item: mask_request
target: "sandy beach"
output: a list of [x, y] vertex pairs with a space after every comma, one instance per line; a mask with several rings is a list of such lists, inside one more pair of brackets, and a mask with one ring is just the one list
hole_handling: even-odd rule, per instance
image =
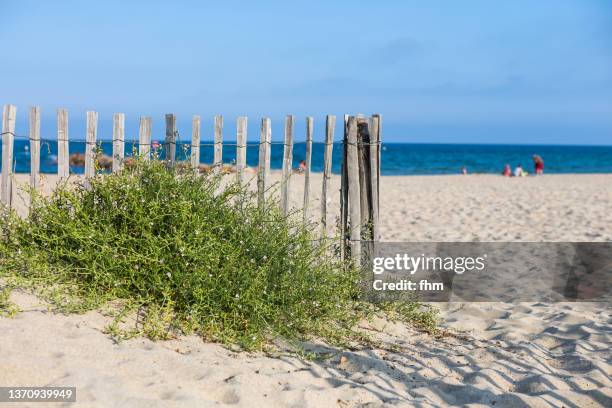
[[[6, 386], [77, 386], [78, 407], [147, 406], [205, 407], [209, 406], [264, 407], [427, 407], [431, 406], [560, 407], [612, 406], [612, 308], [607, 303], [440, 303], [442, 325], [452, 334], [438, 339], [400, 325], [378, 320], [362, 327], [381, 341], [381, 348], [344, 350], [317, 344], [304, 345], [326, 357], [310, 361], [282, 351], [276, 357], [255, 353], [237, 353], [194, 337], [155, 342], [140, 338], [115, 344], [103, 330], [111, 319], [96, 311], [81, 315], [63, 315], [50, 312], [45, 304], [27, 292], [15, 291], [11, 298], [22, 310], [14, 318], [0, 318], [0, 384]], [[380, 189], [382, 236], [384, 241], [436, 242], [441, 241], [581, 241], [612, 241], [612, 175], [550, 175], [522, 178], [505, 178], [494, 175], [450, 176], [383, 176]], [[308, 214], [313, 222], [320, 218], [321, 174], [311, 175], [312, 196]], [[338, 213], [339, 176], [333, 176], [328, 202], [331, 225]], [[303, 175], [293, 175], [290, 195], [293, 205], [300, 208], [303, 197]], [[28, 206], [15, 187], [15, 210], [25, 215]], [[48, 192], [56, 181], [54, 176], [44, 176], [43, 189]], [[28, 175], [16, 175], [17, 183], [27, 183]]]

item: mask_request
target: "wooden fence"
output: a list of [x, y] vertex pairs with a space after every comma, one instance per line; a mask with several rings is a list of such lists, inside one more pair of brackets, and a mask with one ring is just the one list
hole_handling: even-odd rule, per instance
[[[369, 117], [344, 115], [344, 126], [341, 191], [340, 198], [341, 218], [342, 257], [349, 256], [358, 264], [362, 259], [361, 242], [374, 242], [379, 240], [379, 196], [381, 115]], [[14, 164], [13, 147], [16, 134], [15, 125], [17, 108], [12, 105], [4, 105], [2, 121], [2, 171], [0, 187], [0, 201], [7, 206], [11, 207]], [[321, 190], [320, 224], [324, 238], [330, 220], [327, 207], [332, 169], [332, 157], [336, 116], [327, 115], [325, 125], [323, 176]], [[289, 188], [292, 178], [295, 117], [287, 114], [284, 124], [284, 147], [280, 188], [280, 204], [285, 216], [290, 213]], [[262, 118], [258, 154], [257, 177], [257, 197], [259, 205], [264, 205], [265, 193], [270, 186], [271, 134], [271, 118]], [[24, 137], [30, 140], [30, 183], [33, 189], [40, 189], [40, 108], [31, 106], [29, 113], [29, 135]], [[69, 137], [68, 112], [64, 109], [57, 109], [58, 178], [64, 180], [70, 176]], [[98, 112], [88, 111], [86, 117], [84, 176], [86, 180], [95, 176], [96, 170], [95, 166], [98, 125]], [[116, 112], [113, 116], [112, 137], [112, 172], [120, 172], [125, 163], [125, 114]], [[304, 174], [303, 217], [307, 221], [310, 205], [312, 148], [314, 127], [314, 118], [306, 117], [306, 152]], [[242, 116], [237, 119], [235, 171], [238, 180], [243, 181], [247, 154], [247, 117]], [[178, 135], [175, 114], [166, 114], [165, 127], [164, 154], [169, 166], [175, 165], [177, 160], [176, 152]], [[223, 135], [224, 120], [220, 114], [213, 118], [214, 154], [212, 170], [218, 174], [222, 169]], [[150, 159], [152, 150], [151, 137], [152, 121], [151, 117], [142, 116], [139, 123], [138, 153], [146, 160]], [[197, 171], [200, 162], [201, 132], [202, 118], [196, 114], [192, 119], [190, 165]]]

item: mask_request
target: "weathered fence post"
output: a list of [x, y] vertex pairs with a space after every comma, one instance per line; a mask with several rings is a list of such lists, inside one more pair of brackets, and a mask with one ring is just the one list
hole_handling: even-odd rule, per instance
[[165, 159], [170, 167], [174, 166], [176, 158], [176, 138], [177, 134], [176, 127], [176, 116], [173, 114], [166, 114], [165, 117], [166, 126], [165, 141]]
[[196, 175], [199, 173], [200, 155], [200, 141], [201, 137], [200, 135], [201, 119], [199, 115], [194, 115], [192, 119], [192, 128], [191, 151], [191, 165]]
[[322, 234], [323, 238], [327, 236], [327, 198], [330, 180], [331, 180], [332, 168], [332, 164], [333, 142], [336, 119], [336, 117], [332, 115], [328, 115], [326, 119], [326, 134], [324, 148], [324, 168], [322, 184], [321, 207], [321, 214]]
[[151, 144], [151, 117], [147, 117], [141, 116], [139, 126], [139, 155], [143, 160], [148, 161], [150, 160]]
[[1, 187], [1, 195], [2, 203], [9, 207], [12, 205], [12, 183], [13, 161], [13, 152], [16, 112], [16, 107], [13, 105], [4, 105], [3, 111], [2, 128], [2, 164]]
[[347, 146], [346, 164], [348, 180], [348, 189], [350, 217], [350, 252], [353, 263], [359, 267], [361, 264], [361, 219], [359, 169], [359, 162], [357, 142], [358, 130], [357, 120], [353, 115], [348, 119]]
[[341, 258], [342, 260], [346, 259], [346, 254], [349, 240], [348, 231], [348, 173], [347, 169], [348, 127], [349, 114], [345, 114], [343, 118], [343, 138], [341, 172], [340, 208], [340, 234], [342, 242], [341, 247]]
[[123, 165], [125, 149], [124, 144], [125, 136], [124, 132], [125, 116], [123, 113], [115, 113], [113, 116], [113, 147], [112, 168], [112, 172], [116, 173], [120, 171]]
[[262, 118], [258, 162], [258, 177], [257, 181], [258, 191], [258, 207], [263, 209], [265, 202], [265, 193], [269, 183], [270, 163], [271, 139], [271, 122], [269, 118]]
[[237, 135], [236, 158], [236, 176], [238, 181], [241, 182], [243, 181], [244, 171], [246, 164], [246, 151], [247, 129], [247, 122], [248, 118], [246, 116], [238, 117], [237, 124]]
[[35, 190], [39, 190], [40, 186], [40, 109], [38, 106], [30, 107], [29, 118], [29, 128], [30, 150], [30, 185]]
[[370, 176], [372, 204], [372, 240], [377, 243], [380, 239], [379, 205], [380, 165], [381, 167], [380, 159], [381, 117], [377, 113], [371, 117], [370, 138], [370, 143], [369, 148], [370, 152]]
[[369, 146], [370, 142], [369, 125], [369, 120], [362, 115], [356, 115], [357, 125], [357, 144], [359, 164], [360, 202], [362, 237], [363, 240], [371, 240], [371, 227], [370, 221], [372, 218], [371, 189], [371, 185], [369, 181], [370, 173]]
[[221, 172], [223, 164], [222, 155], [222, 137], [223, 123], [223, 119], [222, 115], [216, 115], [214, 118], [214, 159], [213, 163], [214, 171], [217, 175]]
[[59, 183], [69, 177], [69, 143], [68, 120], [68, 112], [64, 109], [58, 109], [57, 114], [57, 137], [58, 159], [58, 173]]
[[86, 179], [94, 178], [96, 171], [95, 167], [96, 155], [96, 143], [97, 135], [98, 113], [94, 111], [87, 111], [86, 116], [86, 124], [87, 128], [86, 133], [85, 160], [85, 175]]
[[289, 211], [289, 186], [291, 177], [292, 167], [293, 145], [294, 117], [293, 115], [287, 115], [285, 121], [285, 129], [284, 148], [282, 172], [281, 191], [281, 208], [284, 215], [287, 215]]
[[305, 159], [304, 182], [303, 212], [303, 218], [304, 222], [308, 222], [309, 195], [310, 193], [310, 181], [311, 165], [312, 147], [313, 125], [314, 120], [313, 117], [306, 117], [306, 146]]

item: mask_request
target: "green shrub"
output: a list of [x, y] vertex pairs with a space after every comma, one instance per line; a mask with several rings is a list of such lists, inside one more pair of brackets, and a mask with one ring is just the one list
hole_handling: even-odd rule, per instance
[[[43, 286], [64, 289], [55, 297], [56, 303], [75, 310], [92, 309], [110, 300], [124, 299], [130, 307], [141, 309], [144, 318], [143, 332], [151, 337], [164, 337], [164, 333], [195, 331], [210, 340], [239, 345], [247, 349], [258, 348], [272, 337], [301, 338], [310, 334], [337, 341], [349, 338], [353, 326], [372, 306], [358, 303], [359, 275], [354, 269], [342, 264], [326, 245], [318, 243], [308, 226], [283, 216], [274, 203], [259, 209], [252, 194], [239, 184], [223, 185], [221, 178], [211, 175], [195, 175], [190, 171], [168, 170], [163, 162], [139, 162], [118, 174], [96, 176], [88, 187], [64, 185], [48, 198], [34, 195], [30, 216], [23, 221], [11, 214], [5, 216], [2, 264], [5, 276], [11, 274]], [[65, 304], [70, 297], [80, 300], [75, 304]]]

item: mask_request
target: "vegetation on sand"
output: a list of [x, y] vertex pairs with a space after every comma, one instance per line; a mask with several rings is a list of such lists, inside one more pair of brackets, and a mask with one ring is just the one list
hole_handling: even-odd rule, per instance
[[[31, 286], [62, 310], [76, 312], [94, 309], [114, 301], [124, 306], [116, 321], [132, 312], [138, 315], [140, 323], [136, 331], [125, 331], [112, 324], [109, 330], [117, 336], [145, 334], [153, 338], [167, 337], [175, 333], [197, 332], [207, 339], [250, 349], [259, 348], [272, 338], [279, 336], [290, 339], [318, 336], [332, 342], [342, 342], [360, 337], [354, 329], [356, 322], [370, 314], [389, 309], [390, 305], [376, 306], [359, 301], [359, 273], [339, 260], [327, 246], [318, 242], [310, 227], [281, 214], [274, 202], [259, 209], [252, 194], [239, 183], [224, 185], [222, 178], [212, 175], [195, 175], [190, 170], [168, 169], [162, 161], [139, 161], [117, 174], [97, 176], [86, 185], [63, 184], [48, 198], [32, 193], [32, 209], [24, 220], [5, 210], [2, 217], [2, 240], [0, 244], [0, 279], [13, 285]], [[395, 316], [428, 329], [434, 328], [435, 313], [415, 303], [392, 305]]]

